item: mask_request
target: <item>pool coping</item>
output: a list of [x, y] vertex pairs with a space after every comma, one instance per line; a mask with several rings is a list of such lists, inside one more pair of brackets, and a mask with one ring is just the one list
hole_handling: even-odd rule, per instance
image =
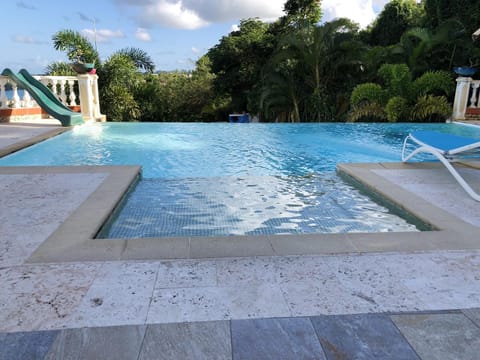
[[18, 151], [58, 135], [72, 129], [72, 127], [56, 127], [49, 131], [45, 132], [26, 139], [21, 140], [0, 149], [0, 158]]
[[186, 259], [233, 257], [302, 255], [398, 252], [417, 252], [439, 250], [467, 250], [480, 249], [480, 243], [477, 239], [479, 228], [463, 221], [382, 177], [373, 171], [380, 169], [413, 169], [436, 168], [439, 164], [431, 164], [371, 163], [373, 164], [340, 164], [337, 169], [340, 174], [345, 174], [359, 182], [366, 188], [384, 197], [433, 226], [438, 230], [419, 232], [358, 233], [289, 235], [202, 237], [151, 238], [135, 239], [95, 239], [96, 235], [124, 195], [141, 176], [141, 166], [79, 166], [57, 167], [0, 167], [0, 174], [107, 173], [107, 178], [36, 250], [28, 259], [27, 263], [133, 260]]

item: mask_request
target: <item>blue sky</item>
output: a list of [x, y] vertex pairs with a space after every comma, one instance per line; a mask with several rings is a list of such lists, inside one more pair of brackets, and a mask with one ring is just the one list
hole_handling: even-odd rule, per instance
[[[7, 0], [2, 2], [2, 20], [0, 24], [1, 42], [0, 68], [11, 67], [15, 72], [24, 67], [34, 74], [43, 73], [47, 65], [54, 61], [67, 61], [65, 54], [53, 49], [52, 35], [59, 30], [70, 29], [78, 31], [93, 40], [94, 29], [96, 28], [97, 45], [101, 58], [105, 59], [115, 51], [125, 47], [137, 47], [143, 49], [152, 57], [158, 70], [192, 69], [196, 60], [211, 47], [218, 43], [219, 39], [232, 31], [242, 18], [257, 17], [267, 21], [275, 19], [282, 15], [283, 4], [285, 0], [86, 0], [79, 1], [39, 0]], [[330, 20], [336, 17], [348, 17], [365, 26], [371, 22], [388, 0], [322, 0], [323, 20]]]

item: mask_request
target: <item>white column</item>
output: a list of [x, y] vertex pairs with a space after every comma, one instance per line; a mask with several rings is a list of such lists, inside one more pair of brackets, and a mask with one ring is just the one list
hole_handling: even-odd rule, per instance
[[468, 104], [469, 98], [468, 98], [470, 90], [470, 85], [473, 79], [469, 77], [459, 77], [456, 79], [457, 83], [454, 104], [453, 109], [452, 120], [465, 120], [465, 115]]
[[100, 108], [98, 90], [98, 75], [82, 74], [77, 76], [78, 80], [81, 111], [85, 121], [90, 120], [100, 120], [104, 119], [104, 115], [100, 114]]
[[96, 75], [90, 75], [92, 82], [91, 82], [93, 97], [94, 105], [93, 103], [94, 109], [94, 115], [95, 119], [99, 120], [100, 118], [105, 117], [101, 114], [100, 109], [100, 105], [98, 87], [98, 75], [94, 74]]
[[93, 119], [93, 94], [91, 90], [90, 81], [90, 76], [87, 74], [81, 74], [77, 75], [79, 87], [79, 92], [81, 111], [83, 117], [85, 121]]

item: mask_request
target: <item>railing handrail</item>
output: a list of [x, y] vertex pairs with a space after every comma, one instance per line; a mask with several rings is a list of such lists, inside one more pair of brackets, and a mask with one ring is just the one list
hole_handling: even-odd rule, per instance
[[76, 81], [79, 79], [75, 76], [63, 76], [45, 75], [34, 75], [33, 77], [37, 79], [38, 80], [44, 79], [61, 80], [71, 80]]

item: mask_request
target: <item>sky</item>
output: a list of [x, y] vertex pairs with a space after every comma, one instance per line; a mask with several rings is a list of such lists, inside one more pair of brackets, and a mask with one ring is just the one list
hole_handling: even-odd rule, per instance
[[[105, 60], [115, 51], [127, 47], [135, 47], [146, 51], [155, 63], [157, 71], [192, 70], [197, 59], [218, 43], [222, 36], [228, 35], [239, 23], [240, 19], [257, 17], [265, 21], [272, 21], [283, 15], [282, 11], [285, 0], [91, 0], [74, 1], [54, 0], [3, 0], [2, 5], [0, 65], [1, 69], [8, 67], [15, 71], [25, 68], [34, 74], [44, 73], [47, 65], [55, 61], [67, 61], [65, 53], [54, 50], [52, 36], [58, 31], [68, 29], [78, 31], [90, 39], [93, 43], [96, 35], [97, 46], [101, 59]], [[373, 21], [389, 0], [322, 0], [323, 21], [328, 21], [338, 17], [348, 17], [364, 27]]]

